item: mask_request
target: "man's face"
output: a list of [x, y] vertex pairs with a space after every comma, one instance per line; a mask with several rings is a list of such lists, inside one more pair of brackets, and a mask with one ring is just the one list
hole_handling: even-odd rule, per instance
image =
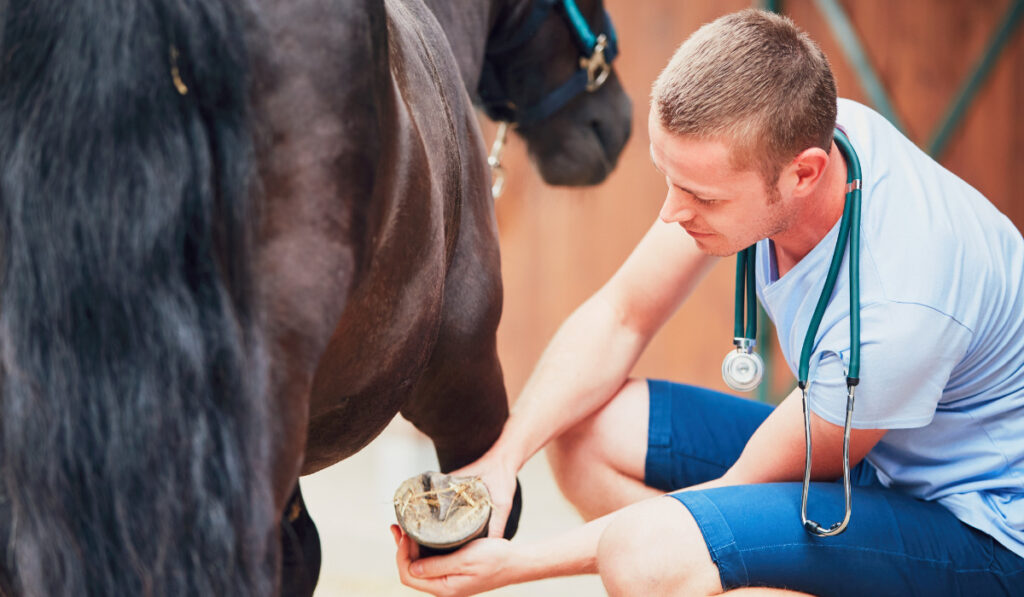
[[678, 223], [696, 242], [699, 249], [709, 254], [721, 256], [731, 255], [761, 239], [776, 235], [788, 229], [795, 216], [791, 203], [774, 189], [771, 197], [760, 173], [754, 170], [735, 170], [730, 162], [730, 149], [722, 142], [715, 140], [698, 140], [676, 135], [665, 130], [652, 109], [648, 125], [651, 142], [650, 151], [655, 166], [665, 177], [668, 190], [659, 218], [666, 223]]

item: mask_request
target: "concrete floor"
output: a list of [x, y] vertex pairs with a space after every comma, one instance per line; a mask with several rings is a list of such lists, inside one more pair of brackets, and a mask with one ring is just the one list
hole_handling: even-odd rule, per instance
[[[302, 479], [303, 495], [320, 532], [323, 551], [323, 564], [315, 597], [381, 597], [422, 595], [400, 583], [394, 561], [395, 549], [388, 527], [396, 520], [391, 501], [394, 492], [403, 480], [427, 470], [436, 470], [437, 465], [430, 442], [405, 421], [398, 418], [379, 437], [360, 453], [328, 469]], [[530, 542], [540, 540], [580, 524], [582, 520], [560, 494], [551, 476], [546, 459], [539, 455], [526, 465], [520, 475], [524, 493], [524, 510], [515, 541]], [[503, 588], [484, 594], [505, 597], [601, 596], [606, 595], [598, 578], [591, 575], [546, 580]]]

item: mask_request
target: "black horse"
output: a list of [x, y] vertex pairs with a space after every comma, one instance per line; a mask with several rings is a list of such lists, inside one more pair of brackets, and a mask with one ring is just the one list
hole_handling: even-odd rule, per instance
[[[89, 0], [1, 0], [0, 7], [0, 361], [2, 368], [0, 527], [5, 551], [1, 590], [24, 595], [262, 595], [311, 591], [317, 563], [315, 534], [294, 491], [298, 476], [337, 462], [367, 444], [399, 410], [433, 439], [443, 469], [472, 461], [494, 441], [508, 413], [494, 339], [501, 303], [497, 239], [484, 150], [468, 93], [487, 71], [483, 102], [503, 115], [519, 116], [578, 69], [579, 39], [566, 24], [573, 8], [536, 9], [530, 0], [434, 2], [432, 8], [418, 0]], [[613, 74], [599, 90], [582, 93], [519, 129], [547, 178], [560, 183], [595, 183], [607, 175], [628, 135], [629, 106]], [[607, 28], [599, 0], [580, 1], [578, 15], [597, 33]], [[525, 39], [514, 31], [520, 24], [538, 32]]]

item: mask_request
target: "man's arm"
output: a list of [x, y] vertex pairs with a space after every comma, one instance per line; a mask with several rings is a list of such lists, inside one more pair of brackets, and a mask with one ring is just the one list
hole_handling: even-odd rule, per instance
[[[640, 503], [596, 519], [577, 528], [538, 543], [520, 544], [498, 539], [483, 539], [475, 541], [456, 553], [415, 562], [414, 546], [394, 527], [393, 532], [399, 544], [397, 560], [402, 581], [409, 586], [438, 595], [459, 595], [472, 594], [510, 584], [552, 577], [596, 572], [596, 558], [601, 535], [613, 519], [626, 509], [645, 506]], [[800, 393], [798, 389], [784, 400], [756, 431], [735, 465], [721, 477], [686, 489], [694, 490], [745, 484], [802, 480], [804, 468], [804, 441]], [[830, 481], [841, 477], [843, 428], [828, 422], [812, 413], [813, 480]], [[855, 430], [851, 431], [850, 466], [855, 466], [883, 436], [886, 430]]]
[[[804, 473], [805, 445], [801, 393], [798, 387], [772, 412], [751, 437], [737, 461], [721, 478], [722, 485], [734, 485], [773, 482], [802, 481]], [[812, 481], [830, 481], [842, 477], [843, 427], [828, 422], [811, 412], [812, 452]], [[861, 461], [886, 433], [886, 429], [851, 429], [849, 456], [851, 468]]]
[[523, 463], [551, 439], [604, 405], [622, 385], [644, 349], [661, 326], [668, 320], [707, 272], [715, 260], [699, 252], [692, 240], [677, 226], [658, 222], [648, 232], [627, 260], [608, 282], [565, 321], [544, 352], [516, 403], [499, 444], [507, 443]]
[[670, 317], [714, 263], [714, 258], [701, 253], [690, 238], [677, 226], [658, 222], [653, 225], [627, 260], [608, 282], [564, 322], [542, 355], [517, 402], [499, 440], [485, 456], [457, 473], [481, 475], [493, 494], [496, 510], [491, 522], [491, 535], [503, 528], [510, 505], [515, 475], [524, 463], [553, 438], [605, 404], [623, 384], [636, 361], [654, 334]]
[[403, 534], [395, 524], [391, 527], [397, 546], [396, 561], [401, 581], [409, 587], [435, 595], [452, 596], [471, 595], [508, 585], [555, 577], [597, 573], [597, 548], [601, 535], [616, 513], [612, 513], [549, 539], [528, 544], [488, 538], [476, 540], [452, 554], [416, 560], [418, 549], [408, 536]]

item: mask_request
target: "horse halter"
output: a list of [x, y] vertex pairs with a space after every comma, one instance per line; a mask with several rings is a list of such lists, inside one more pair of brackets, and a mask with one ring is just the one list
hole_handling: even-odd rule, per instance
[[[532, 9], [519, 28], [506, 40], [488, 45], [478, 92], [484, 110], [491, 120], [509, 122], [523, 127], [551, 116], [583, 91], [593, 92], [600, 88], [611, 73], [611, 65], [618, 53], [617, 38], [607, 11], [603, 11], [603, 26], [605, 33], [594, 33], [573, 0], [533, 0]], [[566, 19], [575, 41], [581, 50], [580, 67], [569, 79], [531, 106], [520, 106], [510, 98], [504, 89], [497, 74], [495, 59], [518, 50], [532, 39], [551, 11], [557, 8]]]
[[[489, 119], [502, 123], [488, 159], [494, 181], [491, 192], [496, 199], [504, 189], [504, 171], [500, 164], [509, 125], [528, 126], [549, 117], [583, 92], [594, 92], [604, 84], [611, 72], [611, 64], [618, 55], [617, 36], [607, 11], [602, 11], [604, 33], [594, 33], [574, 0], [533, 0], [530, 12], [516, 31], [504, 41], [490, 44], [487, 49], [481, 78], [477, 91], [483, 108]], [[495, 59], [517, 51], [534, 37], [540, 27], [553, 9], [558, 9], [565, 19], [581, 52], [578, 69], [569, 79], [530, 106], [520, 106], [508, 96], [498, 75]]]

